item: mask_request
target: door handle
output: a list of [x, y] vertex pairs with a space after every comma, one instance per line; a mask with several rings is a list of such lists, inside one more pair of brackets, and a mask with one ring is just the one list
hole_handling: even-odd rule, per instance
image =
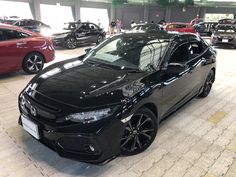
[[203, 65], [206, 64], [207, 60], [203, 57], [202, 59], [202, 63]]
[[17, 42], [16, 44], [17, 46], [24, 45], [27, 43], [25, 42]]

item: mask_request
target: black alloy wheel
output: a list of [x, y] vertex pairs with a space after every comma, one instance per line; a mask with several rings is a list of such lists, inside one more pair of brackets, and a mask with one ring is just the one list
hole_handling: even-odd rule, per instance
[[157, 124], [157, 119], [153, 112], [146, 108], [142, 108], [136, 112], [132, 117], [130, 121], [128, 122], [126, 126], [122, 137], [121, 140], [120, 146], [121, 154], [126, 156], [130, 155], [134, 155], [142, 152], [148, 148], [152, 143], [156, 136], [157, 130], [158, 129]]
[[77, 40], [73, 37], [68, 37], [65, 41], [64, 46], [68, 49], [75, 49], [77, 46]]
[[41, 54], [37, 53], [32, 53], [28, 55], [24, 58], [23, 62], [22, 67], [25, 72], [29, 74], [35, 74], [39, 72], [39, 71], [43, 69], [44, 63], [44, 58]]
[[209, 94], [211, 90], [212, 86], [214, 82], [215, 74], [213, 70], [211, 70], [208, 75], [204, 85], [202, 93], [198, 96], [203, 97], [207, 97]]
[[103, 36], [102, 35], [98, 35], [97, 40], [97, 42], [95, 43], [100, 44], [103, 40]]

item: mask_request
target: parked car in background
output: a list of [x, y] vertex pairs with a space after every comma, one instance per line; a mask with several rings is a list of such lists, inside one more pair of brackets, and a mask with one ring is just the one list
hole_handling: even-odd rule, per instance
[[44, 63], [51, 62], [54, 58], [54, 49], [53, 44], [51, 40], [40, 35], [24, 29], [15, 26], [7, 25], [0, 25], [0, 74], [16, 71], [22, 69], [26, 72], [30, 74], [34, 74], [38, 72], [43, 69]]
[[219, 24], [216, 28], [215, 32], [212, 35], [211, 39], [211, 43], [213, 46], [228, 45], [232, 46], [236, 48], [236, 26], [233, 24]]
[[6, 24], [12, 25], [13, 24], [21, 18], [17, 16], [11, 16], [7, 17], [9, 16], [4, 16], [2, 20], [1, 19], [1, 23]]
[[222, 19], [218, 21], [218, 24], [236, 24], [236, 19]]
[[22, 19], [22, 20], [15, 22], [13, 25], [24, 28], [25, 29], [35, 32], [40, 33], [43, 35], [47, 36], [49, 35], [50, 37], [50, 32], [51, 28], [50, 26], [43, 23], [39, 21], [30, 19]]
[[163, 31], [164, 29], [161, 25], [157, 24], [153, 24], [151, 23], [149, 24], [138, 24], [130, 29], [132, 30], [130, 31], [143, 31], [147, 32], [154, 31], [154, 32], [157, 31]]
[[106, 32], [101, 28], [96, 25], [97, 24], [87, 22], [83, 23], [80, 23], [75, 22], [71, 23], [68, 23], [68, 26], [63, 30], [67, 30], [66, 31], [59, 33], [53, 34], [52, 36], [54, 45], [57, 46], [61, 46], [68, 49], [74, 49], [79, 45], [86, 44], [90, 44], [94, 43], [98, 44], [104, 40], [106, 36]]
[[202, 22], [195, 25], [193, 25], [193, 26], [197, 32], [197, 34], [198, 32], [200, 36], [211, 36], [215, 29], [218, 23], [216, 22]]
[[195, 28], [188, 23], [169, 23], [168, 25], [167, 23], [166, 30], [166, 31], [171, 32], [187, 33], [196, 33], [196, 32]]
[[20, 113], [19, 124], [34, 137], [56, 151], [62, 156], [92, 163], [105, 163], [119, 155], [133, 155], [141, 153], [151, 145], [156, 136], [160, 122], [183, 105], [196, 96], [206, 97], [210, 92], [215, 79], [216, 65], [216, 51], [199, 37], [193, 34], [176, 34], [160, 33], [133, 33], [129, 32], [113, 36], [91, 50], [85, 55], [51, 65], [31, 80], [19, 96], [19, 107]]

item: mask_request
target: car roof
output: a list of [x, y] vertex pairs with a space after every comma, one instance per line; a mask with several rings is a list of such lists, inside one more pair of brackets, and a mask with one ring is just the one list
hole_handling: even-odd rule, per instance
[[234, 24], [218, 24], [217, 27], [221, 26], [225, 26], [226, 27], [227, 26], [232, 27], [236, 27], [236, 25]]
[[152, 37], [160, 40], [164, 40], [169, 42], [171, 41], [175, 41], [179, 43], [183, 43], [189, 40], [190, 37], [194, 37], [198, 38], [198, 36], [194, 34], [188, 33], [168, 33], [164, 31], [150, 32], [132, 31], [127, 31], [129, 32], [126, 32], [118, 35], [125, 35], [129, 37], [134, 37], [136, 36], [142, 38], [142, 37], [145, 38], [143, 39]]
[[190, 23], [177, 22], [170, 22], [172, 23], [168, 23], [168, 25], [173, 24], [177, 24], [190, 25]]
[[144, 24], [138, 24], [133, 27], [140, 26], [160, 26], [160, 24], [151, 23], [148, 23]]

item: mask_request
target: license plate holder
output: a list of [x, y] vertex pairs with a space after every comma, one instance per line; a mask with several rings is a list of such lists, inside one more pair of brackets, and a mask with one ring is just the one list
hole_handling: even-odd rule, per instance
[[222, 39], [223, 44], [224, 43], [228, 43], [228, 39]]
[[40, 138], [39, 130], [38, 125], [25, 116], [23, 115], [21, 115], [22, 125], [24, 130], [26, 131], [35, 138], [39, 140]]

